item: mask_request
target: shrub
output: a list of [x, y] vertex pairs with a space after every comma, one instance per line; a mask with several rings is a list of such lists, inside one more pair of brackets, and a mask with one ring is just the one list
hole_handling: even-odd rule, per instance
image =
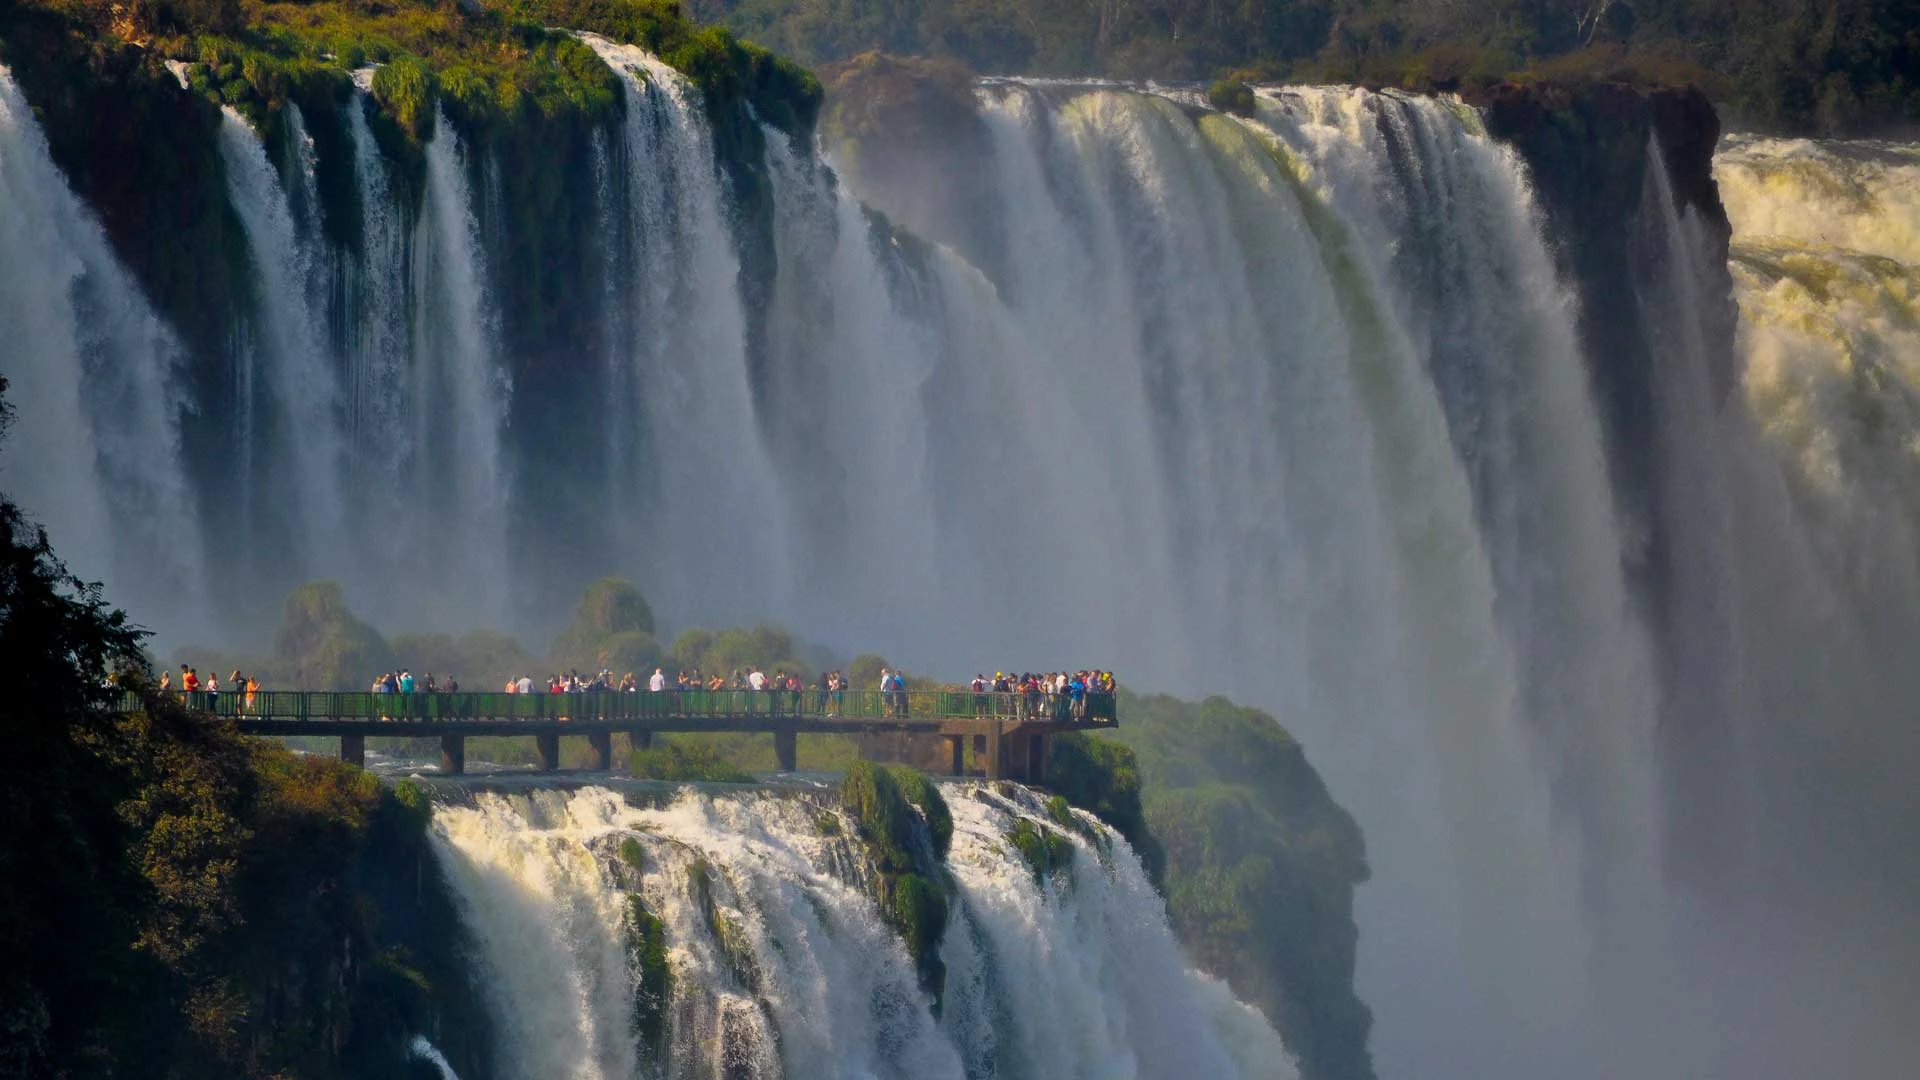
[[390, 62], [375, 72], [371, 89], [374, 98], [400, 125], [414, 139], [424, 141], [432, 136], [436, 95], [436, 80], [433, 72], [419, 58], [404, 55]]
[[943, 860], [947, 857], [954, 828], [951, 812], [935, 783], [923, 773], [906, 766], [895, 765], [887, 767], [903, 797], [923, 814], [928, 827], [934, 852], [937, 858]]
[[1223, 79], [1212, 83], [1207, 92], [1207, 98], [1213, 106], [1223, 111], [1250, 117], [1256, 112], [1256, 99], [1252, 88], [1245, 83], [1235, 80]]
[[866, 761], [858, 761], [848, 768], [842, 783], [842, 794], [847, 810], [857, 823], [859, 836], [865, 841], [876, 865], [883, 875], [910, 872], [914, 866], [912, 857], [914, 816], [892, 772], [885, 767]]
[[635, 778], [680, 782], [709, 782], [742, 783], [752, 782], [755, 777], [726, 761], [712, 746], [666, 743], [655, 748], [635, 750], [630, 758], [630, 770]]
[[1029, 866], [1037, 883], [1050, 874], [1062, 873], [1071, 867], [1075, 848], [1065, 836], [1044, 825], [1025, 818], [1019, 818], [1007, 836], [1014, 849]]

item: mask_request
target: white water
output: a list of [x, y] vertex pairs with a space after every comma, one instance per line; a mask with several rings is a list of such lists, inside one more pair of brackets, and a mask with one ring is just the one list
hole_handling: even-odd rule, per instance
[[[1255, 120], [1200, 116], [1153, 92], [999, 81], [981, 90], [978, 168], [928, 190], [853, 189], [814, 152], [769, 134], [764, 207], [712, 168], [714, 135], [686, 81], [642, 53], [589, 39], [624, 79], [626, 110], [593, 144], [600, 232], [580, 255], [605, 261], [604, 352], [578, 365], [604, 392], [578, 425], [579, 467], [531, 476], [503, 430], [513, 402], [492, 288], [497, 216], [467, 181], [499, 167], [439, 123], [417, 204], [349, 107], [362, 236], [355, 252], [319, 251], [302, 142], [280, 171], [235, 120], [221, 138], [263, 286], [243, 356], [239, 449], [302, 496], [265, 502], [354, 534], [272, 567], [253, 587], [263, 597], [330, 568], [393, 630], [514, 611], [506, 579], [630, 574], [673, 627], [774, 616], [811, 639], [957, 678], [981, 666], [1112, 666], [1138, 688], [1225, 694], [1272, 710], [1298, 734], [1367, 834], [1376, 881], [1361, 893], [1361, 994], [1377, 1012], [1374, 1051], [1386, 1075], [1754, 1074], [1846, 1064], [1871, 1075], [1878, 1048], [1910, 1043], [1895, 1016], [1903, 907], [1913, 883], [1854, 881], [1860, 862], [1901, 867], [1916, 741], [1892, 738], [1920, 687], [1908, 654], [1920, 633], [1911, 163], [1799, 144], [1736, 145], [1724, 162], [1743, 306], [1744, 398], [1718, 399], [1711, 376], [1712, 245], [1654, 171], [1633, 236], [1652, 341], [1659, 494], [1674, 572], [1657, 656], [1622, 575], [1646, 542], [1619, 523], [1586, 380], [1573, 318], [1522, 170], [1456, 105], [1339, 89], [1263, 92]], [[87, 426], [75, 335], [115, 325], [117, 378], [164, 387], [164, 338], [56, 175], [9, 82], [0, 148], [0, 301], [28, 314], [23, 418], [7, 460], [50, 464], [20, 485], [73, 535], [76, 565], [111, 564], [132, 489], [180, 493], [115, 583], [187, 580], [155, 559], [199, 550], [163, 390], [137, 396], [154, 412], [132, 425]], [[615, 1020], [583, 1006], [625, 961], [596, 953], [540, 975], [558, 1012], [514, 1019], [532, 1074], [627, 1067]], [[594, 508], [587, 537], [512, 533], [513, 495], [539, 483]], [[685, 1024], [763, 1050], [768, 1014], [744, 994], [715, 992]], [[83, 280], [131, 317], [104, 325], [48, 279], [8, 271], [78, 252]], [[773, 222], [771, 290], [762, 309], [741, 286], [756, 270], [733, 243], [763, 210]], [[581, 927], [605, 923], [588, 865], [552, 890]], [[264, 529], [209, 541], [227, 563], [281, 559]], [[108, 459], [138, 462], [147, 487], [105, 483]], [[1788, 946], [1814, 920], [1858, 932]], [[869, 205], [921, 229], [920, 238], [879, 228]], [[287, 437], [288, 410], [306, 410], [315, 438]], [[857, 968], [854, 986], [893, 986], [884, 966]], [[910, 1022], [887, 1044], [910, 1049], [930, 1037]]]
[[204, 556], [194, 493], [181, 463], [181, 415], [193, 406], [180, 385], [178, 345], [116, 260], [98, 224], [73, 194], [51, 160], [46, 141], [7, 69], [0, 67], [0, 372], [9, 382], [6, 400], [14, 415], [0, 459], [0, 486], [48, 530], [57, 551], [73, 571], [89, 580], [104, 580], [112, 597], [142, 622], [175, 621], [189, 628], [204, 625]]
[[631, 559], [644, 552], [655, 569], [644, 577], [656, 608], [711, 611], [714, 619], [749, 620], [783, 608], [794, 573], [781, 529], [761, 525], [779, 496], [775, 470], [764, 448], [751, 435], [758, 423], [747, 367], [747, 323], [736, 283], [740, 265], [726, 230], [728, 212], [696, 90], [677, 72], [643, 51], [589, 35], [585, 38], [622, 77], [627, 109], [603, 183], [610, 240], [609, 350], [604, 362], [608, 465], [583, 497], [602, 499], [610, 525], [608, 540]]
[[[944, 1006], [937, 1018], [902, 944], [880, 919], [850, 821], [796, 793], [682, 794], [662, 808], [636, 808], [608, 789], [474, 795], [473, 805], [437, 807], [433, 831], [438, 856], [478, 945], [497, 1028], [494, 1050], [504, 1075], [554, 1077], [709, 1076], [880, 1077], [1057, 1077], [1166, 1076], [1291, 1078], [1294, 1074], [1280, 1039], [1255, 1014], [1181, 962], [1159, 901], [1123, 840], [1089, 822], [1113, 849], [1108, 861], [1077, 836], [1072, 872], [1040, 884], [1005, 839], [1016, 814], [1038, 819], [1038, 805], [977, 802], [972, 788], [945, 788], [957, 825], [949, 861], [957, 892], [942, 954], [949, 966]], [[635, 896], [664, 923], [673, 983], [660, 1054], [635, 1039], [626, 906]], [[618, 853], [628, 839], [645, 853], [638, 872]], [[837, 836], [822, 836], [816, 821], [824, 813], [841, 823]], [[711, 914], [696, 879], [708, 880]]]
[[411, 1057], [429, 1062], [436, 1068], [443, 1080], [460, 1080], [442, 1052], [423, 1036], [416, 1036], [409, 1045], [409, 1053]]
[[[426, 580], [460, 600], [438, 605], [447, 615], [473, 625], [499, 621], [506, 611], [509, 572], [504, 524], [508, 503], [500, 440], [512, 387], [495, 346], [500, 327], [485, 292], [486, 266], [458, 137], [442, 114], [426, 147], [426, 195], [413, 247], [413, 348], [411, 384], [402, 398], [402, 422], [413, 432], [407, 504], [416, 519], [408, 559]], [[448, 532], [462, 540], [451, 547], [443, 543]], [[363, 191], [363, 204], [380, 194]]]
[[244, 227], [257, 284], [257, 319], [240, 356], [243, 411], [253, 426], [239, 433], [254, 457], [254, 470], [238, 478], [242, 492], [274, 492], [273, 508], [288, 516], [293, 560], [323, 577], [338, 574], [354, 564], [345, 514], [345, 453], [338, 420], [341, 390], [326, 349], [322, 315], [313, 302], [319, 272], [296, 227], [280, 175], [248, 123], [230, 107], [223, 110], [219, 143], [227, 177], [229, 198]]

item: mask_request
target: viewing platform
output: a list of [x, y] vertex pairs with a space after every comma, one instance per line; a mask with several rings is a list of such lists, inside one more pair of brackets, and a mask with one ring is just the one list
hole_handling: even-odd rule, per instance
[[536, 769], [557, 769], [561, 736], [584, 737], [589, 747], [587, 770], [602, 771], [610, 768], [613, 733], [626, 732], [636, 748], [648, 747], [656, 733], [772, 733], [780, 771], [795, 771], [799, 734], [916, 735], [947, 739], [953, 775], [964, 775], [969, 740], [977, 768], [990, 778], [1039, 779], [1045, 775], [1050, 737], [1061, 732], [1117, 727], [1114, 694], [1089, 693], [1077, 710], [1069, 697], [955, 690], [826, 692], [811, 688], [800, 691], [697, 691], [540, 693], [396, 693], [305, 691], [179, 693], [190, 708], [232, 719], [242, 733], [266, 736], [338, 736], [342, 761], [363, 765], [366, 737], [440, 737], [443, 773], [463, 774], [467, 736], [530, 736], [536, 741]]

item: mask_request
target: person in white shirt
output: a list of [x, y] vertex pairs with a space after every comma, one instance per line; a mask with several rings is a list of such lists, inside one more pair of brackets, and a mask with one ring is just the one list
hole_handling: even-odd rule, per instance
[[649, 690], [653, 692], [664, 692], [666, 683], [662, 669], [656, 668], [655, 672], [649, 677]]
[[524, 675], [517, 680], [518, 693], [524, 695], [533, 693], [533, 683], [530, 676]]
[[750, 673], [748, 679], [750, 689], [754, 691], [766, 690], [767, 680], [765, 675], [756, 665]]

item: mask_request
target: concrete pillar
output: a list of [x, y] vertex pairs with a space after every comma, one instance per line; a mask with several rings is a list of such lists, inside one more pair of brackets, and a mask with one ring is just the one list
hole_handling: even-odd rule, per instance
[[986, 738], [985, 772], [988, 779], [996, 780], [1005, 778], [1006, 764], [1005, 760], [1006, 752], [1005, 740], [1002, 733], [1003, 727], [1001, 720], [994, 720], [991, 726], [991, 732]]
[[954, 735], [946, 737], [950, 750], [950, 774], [957, 777], [965, 775], [965, 736]]
[[1036, 733], [1028, 736], [1025, 741], [1024, 778], [1027, 782], [1037, 784], [1045, 781], [1047, 748], [1045, 735]]
[[464, 735], [444, 735], [442, 739], [442, 773], [450, 775], [464, 775]]
[[797, 772], [797, 732], [790, 730], [774, 732], [775, 749], [780, 772]]
[[557, 733], [536, 733], [536, 770], [541, 771], [555, 771], [559, 766], [559, 737]]
[[365, 736], [361, 734], [345, 734], [340, 737], [340, 760], [358, 767], [364, 767], [365, 751]]
[[586, 767], [589, 771], [608, 771], [611, 758], [611, 732], [605, 731], [588, 732], [587, 738], [589, 751]]

